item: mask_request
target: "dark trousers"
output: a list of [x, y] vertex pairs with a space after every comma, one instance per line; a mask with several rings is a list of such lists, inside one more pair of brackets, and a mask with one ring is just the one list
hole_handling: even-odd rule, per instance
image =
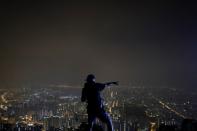
[[106, 123], [108, 130], [109, 131], [113, 131], [113, 126], [112, 121], [109, 115], [108, 116], [108, 112], [107, 114], [104, 109], [96, 109], [98, 110], [90, 111], [89, 109], [88, 114], [88, 120], [89, 130], [87, 131], [92, 131], [92, 128], [95, 122], [96, 118], [97, 118], [103, 122]]

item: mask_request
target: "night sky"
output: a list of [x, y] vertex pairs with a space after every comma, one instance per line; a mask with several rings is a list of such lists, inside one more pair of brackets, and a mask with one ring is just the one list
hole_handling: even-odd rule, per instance
[[190, 88], [195, 88], [197, 84], [196, 80], [197, 76], [197, 4], [188, 2], [186, 3], [179, 1], [152, 1], [114, 2], [78, 2], [74, 0], [72, 2], [54, 1], [34, 1], [26, 0], [14, 2], [10, 1], [0, 3], [0, 86], [6, 86], [35, 85], [61, 84], [76, 85], [82, 85], [87, 74], [92, 73], [96, 75], [98, 81], [111, 81], [118, 80], [123, 85], [131, 85], [136, 83], [145, 82], [142, 84], [148, 84]]

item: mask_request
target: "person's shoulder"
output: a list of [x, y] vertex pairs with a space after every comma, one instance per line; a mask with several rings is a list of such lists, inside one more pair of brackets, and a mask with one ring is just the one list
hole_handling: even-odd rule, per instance
[[85, 84], [84, 82], [84, 87], [87, 88], [94, 86], [95, 86], [96, 83], [92, 83], [86, 82]]
[[84, 84], [84, 88], [87, 88], [89, 86], [87, 82], [85, 83]]

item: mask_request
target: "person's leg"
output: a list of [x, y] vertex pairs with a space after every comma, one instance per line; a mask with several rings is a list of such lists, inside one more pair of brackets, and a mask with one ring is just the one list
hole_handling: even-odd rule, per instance
[[94, 114], [90, 113], [88, 113], [88, 131], [92, 131], [92, 128], [94, 124], [96, 118]]
[[114, 131], [112, 121], [109, 115], [107, 115], [109, 114], [104, 111], [103, 111], [99, 113], [98, 118], [103, 122], [107, 124], [108, 131]]

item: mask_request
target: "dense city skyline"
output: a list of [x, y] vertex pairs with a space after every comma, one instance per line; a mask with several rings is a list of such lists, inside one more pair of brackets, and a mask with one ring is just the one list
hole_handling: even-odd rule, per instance
[[10, 85], [33, 84], [69, 84], [78, 85], [82, 84], [87, 74], [93, 73], [97, 76], [98, 81], [115, 80], [119, 80], [121, 84], [129, 85], [133, 81], [143, 81], [161, 85], [172, 85], [178, 87], [189, 87], [193, 88], [197, 85], [195, 80], [197, 72], [196, 65], [197, 67], [197, 41], [196, 37], [197, 31], [197, 19], [195, 15], [196, 11], [194, 3], [188, 3], [171, 1], [149, 2], [91, 2], [65, 2], [59, 1], [47, 2], [42, 1], [36, 2], [28, 1], [13, 2], [5, 2], [0, 4], [0, 15], [1, 19], [0, 26], [0, 36], [1, 34], [0, 54], [1, 61], [0, 68], [0, 86]]

